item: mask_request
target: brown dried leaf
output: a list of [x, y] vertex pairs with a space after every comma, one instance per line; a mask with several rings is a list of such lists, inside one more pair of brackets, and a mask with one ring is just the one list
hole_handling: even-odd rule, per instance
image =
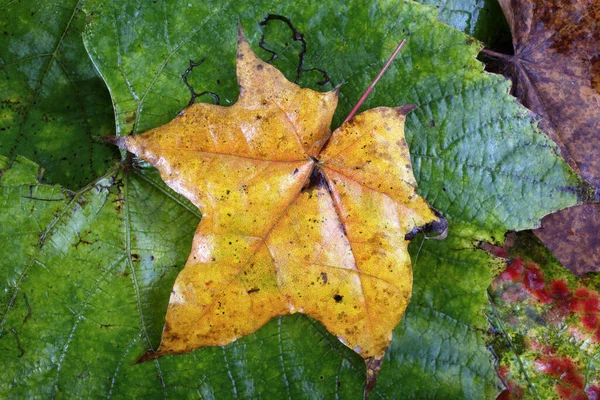
[[[514, 56], [503, 56], [510, 76], [514, 82], [514, 92], [523, 104], [542, 117], [541, 127], [560, 147], [563, 156], [569, 164], [597, 189], [600, 185], [600, 0], [580, 0], [567, 2], [558, 0], [499, 0], [513, 34]], [[600, 249], [600, 236], [595, 223], [600, 217], [598, 205], [587, 205], [550, 216], [543, 221], [543, 229], [535, 232], [566, 266], [578, 273], [599, 269]], [[593, 198], [593, 193], [587, 196]]]

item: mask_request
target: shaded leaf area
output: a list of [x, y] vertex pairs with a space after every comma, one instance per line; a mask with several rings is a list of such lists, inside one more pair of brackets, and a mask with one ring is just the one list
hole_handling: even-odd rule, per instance
[[[556, 1], [500, 0], [501, 5], [511, 28], [513, 39], [514, 55], [490, 54], [503, 62], [505, 72], [514, 82], [513, 91], [523, 104], [541, 117], [540, 125], [546, 134], [560, 146], [562, 155], [570, 165], [595, 187], [596, 195], [591, 188], [590, 199], [597, 203], [600, 184], [600, 163], [597, 156], [600, 151], [600, 117], [597, 109], [600, 99], [600, 59], [598, 55], [600, 50], [600, 1]], [[600, 256], [600, 237], [597, 233], [597, 222], [600, 218], [600, 206], [595, 204], [559, 213], [544, 220], [544, 228], [536, 233], [557, 256], [562, 263], [576, 273], [598, 270], [598, 260]]]
[[3, 227], [1, 280], [7, 289], [1, 296], [0, 346], [5, 377], [0, 385], [1, 396], [86, 397], [102, 396], [119, 398], [147, 396], [151, 398], [199, 396], [203, 398], [246, 398], [253, 395], [303, 397], [331, 398], [337, 395], [347, 398], [364, 390], [364, 362], [313, 321], [304, 317], [274, 319], [263, 329], [229, 346], [208, 348], [186, 356], [168, 357], [151, 362], [133, 365], [148, 347], [157, 345], [164, 321], [164, 311], [174, 279], [185, 261], [199, 217], [193, 206], [167, 189], [155, 173], [124, 174], [117, 169], [76, 193], [61, 188], [37, 183], [39, 166], [19, 158], [11, 169], [4, 171], [0, 181]]
[[510, 44], [511, 37], [508, 25], [497, 0], [417, 0], [418, 3], [434, 6], [438, 8], [439, 12], [439, 20], [451, 26], [472, 36], [486, 44], [487, 47], [492, 49], [503, 48]]
[[83, 186], [103, 173], [118, 154], [114, 149], [93, 140], [92, 136], [109, 134], [114, 131], [114, 118], [111, 112], [112, 107], [108, 93], [87, 55], [80, 36], [86, 21], [86, 16], [81, 10], [81, 1], [59, 1], [61, 2], [13, 1], [4, 1], [0, 8], [5, 16], [0, 22], [2, 37], [0, 44], [0, 92], [2, 96], [0, 108], [0, 155], [12, 157], [22, 155], [41, 164], [46, 170], [46, 180], [74, 188]]
[[558, 261], [531, 232], [509, 236], [503, 248], [491, 248], [492, 253], [507, 259], [508, 268], [490, 285], [490, 297], [491, 301], [490, 320], [495, 330], [495, 338], [491, 346], [499, 357], [499, 373], [507, 387], [499, 399], [597, 399], [600, 395], [600, 354], [598, 350], [600, 345], [600, 274], [590, 274], [579, 280]]

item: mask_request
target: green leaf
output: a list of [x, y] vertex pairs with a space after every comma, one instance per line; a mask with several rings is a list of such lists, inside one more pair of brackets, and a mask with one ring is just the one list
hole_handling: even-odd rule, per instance
[[508, 257], [509, 266], [490, 286], [490, 320], [495, 331], [495, 337], [492, 346], [499, 359], [499, 370], [508, 387], [503, 397], [532, 399], [597, 398], [600, 394], [600, 274], [589, 274], [580, 280], [558, 262], [549, 250], [530, 231], [511, 237], [503, 250], [495, 247], [494, 251]]
[[133, 365], [149, 346], [157, 345], [164, 320], [164, 312], [174, 280], [190, 250], [192, 236], [199, 220], [198, 212], [186, 201], [170, 192], [155, 172], [142, 171], [138, 174], [124, 174], [118, 169], [110, 170], [104, 177], [74, 193], [56, 186], [33, 183], [38, 175], [38, 166], [18, 158], [13, 167], [2, 174], [0, 197], [6, 206], [0, 210], [3, 226], [0, 250], [4, 256], [0, 270], [0, 278], [6, 288], [1, 298], [2, 308], [0, 349], [5, 378], [0, 383], [1, 397], [24, 396], [86, 398], [98, 396], [117, 397], [188, 397], [221, 398], [248, 397], [254, 394], [303, 397], [308, 393], [320, 398], [331, 398], [335, 393], [345, 398], [362, 391], [365, 375], [363, 361], [312, 320], [303, 316], [275, 319], [258, 332], [224, 348], [209, 348], [202, 352]]
[[114, 118], [111, 112], [111, 103], [106, 89], [86, 54], [81, 37], [81, 33], [86, 22], [85, 14], [81, 10], [81, 1], [68, 0], [59, 2], [39, 1], [14, 1], [6, 0], [0, 9], [4, 16], [0, 21], [2, 36], [0, 43], [0, 89], [2, 104], [0, 108], [0, 154], [13, 158], [17, 155], [25, 156], [44, 166], [49, 181], [73, 187], [83, 186], [103, 173], [118, 153], [106, 145], [93, 140], [91, 136], [111, 134], [114, 128]]
[[[378, 384], [371, 396], [386, 398], [492, 398], [500, 388], [491, 354], [487, 349], [486, 289], [499, 268], [497, 260], [477, 248], [478, 241], [501, 241], [505, 231], [534, 227], [543, 215], [577, 203], [581, 183], [556, 154], [555, 146], [536, 129], [528, 113], [507, 94], [509, 84], [500, 77], [487, 74], [475, 58], [479, 50], [469, 37], [438, 22], [436, 10], [409, 1], [361, 3], [302, 4], [261, 1], [248, 4], [213, 2], [153, 3], [128, 1], [114, 2], [95, 1], [85, 4], [92, 21], [84, 35], [86, 49], [109, 89], [115, 109], [118, 135], [136, 134], [169, 121], [189, 103], [190, 93], [181, 78], [192, 60], [207, 59], [188, 76], [196, 92], [207, 90], [218, 93], [224, 106], [235, 101], [238, 93], [234, 65], [238, 17], [254, 49], [259, 50], [259, 22], [269, 13], [287, 16], [308, 42], [302, 67], [326, 69], [331, 81], [320, 87], [321, 74], [315, 71], [302, 73], [299, 83], [325, 91], [343, 82], [335, 125], [341, 122], [401, 39], [408, 36], [406, 47], [362, 108], [413, 103], [420, 107], [408, 117], [406, 131], [420, 192], [450, 221], [449, 237], [441, 242], [418, 237], [411, 248], [415, 272], [413, 298], [384, 362]], [[309, 318], [297, 316], [274, 319], [260, 331], [223, 348], [208, 348], [139, 365], [131, 364], [149, 348], [157, 346], [173, 281], [188, 255], [200, 212], [161, 183], [154, 169], [124, 160], [120, 167], [75, 193], [31, 181], [40, 173], [32, 166], [28, 175], [17, 171], [25, 161], [21, 160], [3, 174], [11, 184], [2, 186], [0, 221], [8, 221], [2, 251], [13, 253], [8, 261], [0, 261], [1, 277], [6, 284], [0, 358], [7, 372], [0, 393], [48, 397], [219, 397], [361, 398], [364, 386], [364, 362]], [[282, 46], [275, 63], [290, 78], [296, 78], [299, 43], [283, 42], [282, 21], [270, 20], [264, 28], [270, 46]]]

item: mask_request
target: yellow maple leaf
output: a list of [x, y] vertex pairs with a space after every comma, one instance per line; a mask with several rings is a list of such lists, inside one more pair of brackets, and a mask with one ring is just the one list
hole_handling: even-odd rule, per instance
[[173, 353], [185, 353], [201, 347], [225, 345], [254, 332], [274, 317], [298, 312], [310, 315], [366, 360], [368, 375], [367, 389], [372, 388], [383, 357], [391, 341], [393, 328], [399, 323], [411, 296], [412, 274], [408, 245], [414, 233], [427, 224], [442, 226], [445, 222], [417, 193], [408, 149], [404, 136], [405, 116], [414, 106], [376, 108], [358, 115], [331, 133], [330, 125], [339, 98], [337, 89], [323, 94], [291, 83], [274, 67], [260, 60], [253, 52], [240, 30], [238, 41], [237, 70], [240, 92], [239, 100], [230, 107], [195, 103], [169, 123], [139, 136], [120, 137], [109, 140], [153, 164], [169, 186], [193, 202], [202, 212], [203, 217], [196, 231], [190, 256], [173, 287], [160, 346], [142, 357], [142, 361]]

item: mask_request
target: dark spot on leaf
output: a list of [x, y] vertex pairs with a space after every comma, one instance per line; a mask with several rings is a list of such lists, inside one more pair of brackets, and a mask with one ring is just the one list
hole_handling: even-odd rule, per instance
[[413, 228], [410, 232], [405, 235], [405, 240], [409, 241], [413, 239], [419, 232], [430, 233], [434, 233], [438, 234], [436, 238], [442, 239], [446, 237], [448, 226], [447, 220], [440, 214], [434, 210], [436, 215], [439, 219], [422, 226], [418, 226]]
[[130, 123], [134, 121], [136, 117], [136, 113], [135, 112], [133, 113], [126, 118], [125, 121], [126, 123]]
[[337, 294], [333, 296], [333, 299], [337, 302], [335, 303], [339, 303], [343, 300], [343, 296], [342, 296], [338, 294]]
[[320, 277], [324, 284], [326, 284], [328, 281], [328, 277], [326, 273], [325, 272], [321, 272]]

